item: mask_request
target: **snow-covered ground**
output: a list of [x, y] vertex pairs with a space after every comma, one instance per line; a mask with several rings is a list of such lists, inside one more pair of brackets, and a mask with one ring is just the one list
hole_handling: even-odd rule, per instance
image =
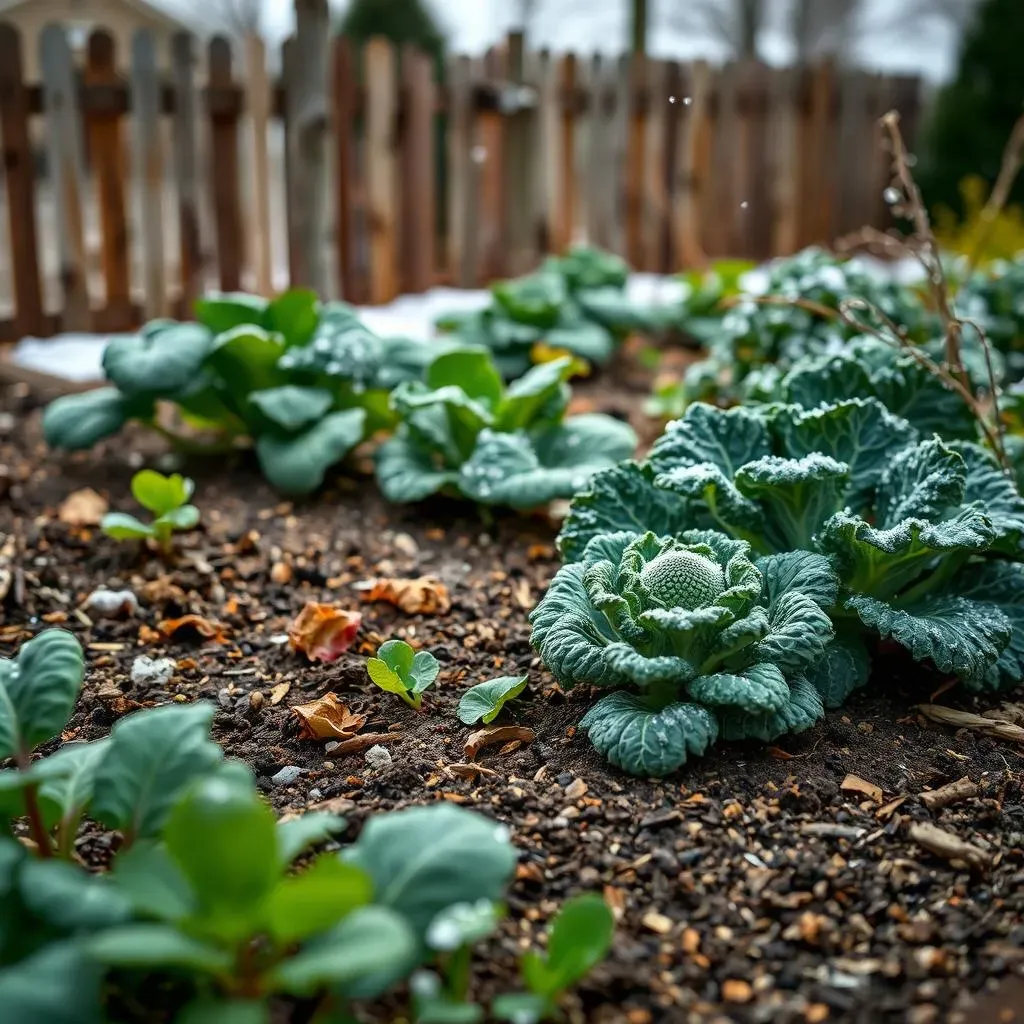
[[[391, 337], [399, 336], [428, 340], [434, 336], [433, 324], [442, 314], [477, 310], [487, 305], [490, 293], [485, 290], [465, 290], [449, 288], [436, 288], [421, 294], [403, 295], [386, 305], [359, 309], [362, 320], [370, 330], [382, 336]], [[76, 382], [102, 381], [101, 360], [104, 348], [111, 335], [64, 334], [45, 339], [25, 338], [15, 346], [11, 358], [15, 364]], [[638, 305], [678, 301], [684, 294], [686, 286], [676, 278], [644, 273], [631, 274], [627, 290], [630, 301]], [[872, 258], [857, 258], [870, 271], [904, 282], [920, 278], [920, 268], [911, 260], [886, 265]], [[764, 291], [767, 279], [767, 268], [760, 267], [740, 279], [745, 289], [756, 294]]]

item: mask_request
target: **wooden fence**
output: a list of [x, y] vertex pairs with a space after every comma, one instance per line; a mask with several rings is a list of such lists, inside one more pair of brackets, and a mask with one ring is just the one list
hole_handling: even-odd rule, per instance
[[[429, 57], [376, 39], [358, 51], [308, 15], [284, 47], [281, 77], [270, 81], [263, 42], [252, 38], [236, 53], [223, 37], [204, 45], [185, 33], [174, 39], [170, 69], [160, 70], [149, 33], [136, 35], [129, 55], [116, 53], [110, 33], [94, 31], [82, 69], [76, 69], [64, 30], [52, 25], [31, 42], [0, 22], [0, 128], [7, 239], [0, 225], [0, 298], [11, 297], [0, 317], [0, 341], [70, 330], [123, 331], [150, 317], [181, 314], [205, 287], [271, 292], [292, 282], [358, 303], [380, 303], [442, 283], [469, 287], [531, 268], [541, 256], [583, 239], [620, 252], [637, 269], [667, 273], [718, 256], [768, 258], [869, 224], [885, 226], [888, 170], [875, 122], [894, 106], [913, 145], [919, 114], [918, 80], [833, 68], [773, 69], [755, 62], [726, 65], [525, 53], [518, 34], [482, 58], [453, 57], [439, 83]], [[23, 82], [21, 53], [28, 44], [40, 45], [42, 83]], [[37, 177], [37, 143], [45, 146], [46, 179]]]

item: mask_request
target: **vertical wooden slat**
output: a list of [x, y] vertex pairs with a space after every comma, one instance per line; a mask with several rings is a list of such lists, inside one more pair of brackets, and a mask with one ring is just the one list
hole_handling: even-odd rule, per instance
[[407, 46], [402, 55], [402, 75], [406, 101], [402, 161], [402, 249], [406, 255], [407, 276], [404, 282], [405, 289], [414, 293], [428, 290], [434, 284], [435, 198], [434, 116], [435, 88], [431, 59], [425, 54]]
[[753, 61], [743, 59], [735, 67], [734, 91], [733, 95], [734, 115], [732, 134], [732, 161], [726, 173], [730, 174], [732, 181], [732, 206], [723, 212], [730, 223], [729, 255], [739, 258], [749, 258], [752, 243], [751, 236], [751, 191], [754, 178], [758, 170], [753, 163], [753, 117], [752, 108], [753, 78]]
[[266, 68], [266, 55], [264, 42], [258, 34], [252, 33], [246, 39], [245, 103], [249, 119], [250, 135], [249, 161], [252, 172], [251, 217], [249, 236], [251, 262], [254, 274], [254, 286], [257, 294], [269, 296], [273, 290], [271, 252], [270, 206], [270, 182], [268, 152], [268, 128], [270, 112], [270, 90]]
[[[128, 233], [125, 205], [125, 159], [119, 114], [112, 112], [90, 112], [86, 118], [91, 164], [99, 202], [101, 233], [101, 257], [107, 314], [127, 328], [132, 318], [131, 308]], [[84, 79], [88, 85], [115, 88], [122, 84], [117, 71], [115, 38], [108, 30], [100, 29], [92, 32], [89, 38]]]
[[575, 89], [580, 102], [576, 109], [573, 122], [572, 149], [573, 164], [572, 179], [574, 184], [573, 215], [570, 243], [579, 241], [587, 236], [589, 218], [590, 195], [587, 187], [590, 141], [594, 123], [590, 111], [594, 84], [591, 80], [589, 62], [579, 57], [574, 65]]
[[176, 104], [173, 122], [173, 164], [178, 196], [181, 308], [179, 315], [185, 317], [190, 316], [194, 300], [202, 290], [202, 256], [198, 213], [199, 203], [199, 186], [197, 168], [197, 153], [198, 135], [195, 75], [195, 40], [189, 33], [179, 32], [172, 39], [172, 62]]
[[291, 284], [302, 284], [325, 296], [329, 287], [326, 254], [326, 135], [328, 123], [327, 86], [327, 54], [330, 17], [326, 0], [295, 0], [296, 28], [289, 65], [286, 99], [288, 118], [286, 146], [289, 152], [289, 190], [292, 214], [290, 224], [298, 274]]
[[398, 294], [396, 233], [398, 227], [396, 214], [397, 180], [395, 155], [393, 145], [397, 106], [394, 53], [390, 42], [382, 38], [374, 38], [365, 47], [365, 72], [367, 88], [367, 179], [370, 214], [370, 300], [374, 305], [389, 302]]
[[60, 262], [59, 273], [64, 305], [61, 321], [64, 330], [88, 330], [92, 326], [86, 277], [86, 260], [81, 191], [84, 177], [84, 162], [81, 118], [72, 57], [65, 30], [61, 25], [49, 24], [40, 34], [40, 59], [43, 81], [48, 167], [57, 215], [57, 246]]
[[586, 173], [581, 183], [586, 192], [587, 233], [590, 244], [603, 248], [610, 248], [612, 227], [608, 182], [611, 134], [608, 127], [609, 121], [607, 95], [607, 71], [600, 54], [595, 54], [589, 62], [588, 75], [588, 98], [586, 116], [588, 122], [587, 143], [585, 155]]
[[531, 141], [531, 244], [538, 255], [549, 253], [554, 235], [559, 183], [558, 174], [559, 117], [558, 110], [557, 65], [545, 49], [536, 55], [530, 67], [537, 98], [537, 106]]
[[296, 222], [297, 216], [297, 193], [295, 167], [296, 160], [292, 150], [292, 125], [294, 121], [294, 96], [298, 86], [299, 74], [296, 55], [296, 40], [294, 35], [287, 38], [282, 44], [282, 82], [286, 99], [282, 113], [282, 124], [284, 136], [283, 157], [284, 185], [284, 196], [288, 277], [289, 284], [293, 286], [300, 282], [302, 273]]
[[799, 244], [798, 183], [800, 118], [796, 108], [798, 75], [793, 68], [784, 68], [774, 71], [771, 92], [773, 108], [771, 133], [772, 171], [772, 197], [774, 209], [774, 222], [772, 240], [773, 255], [787, 255], [795, 252]]
[[685, 93], [683, 71], [678, 62], [672, 61], [666, 63], [665, 86], [667, 101], [665, 111], [665, 131], [663, 149], [662, 181], [665, 192], [665, 208], [659, 227], [659, 238], [657, 271], [661, 273], [672, 273], [679, 268], [680, 254], [675, 246], [674, 221], [677, 199], [677, 163], [680, 150], [679, 140], [682, 129]]
[[662, 229], [668, 215], [668, 206], [665, 173], [665, 148], [669, 111], [672, 107], [666, 89], [668, 70], [666, 62], [652, 60], [647, 63], [646, 80], [648, 99], [648, 107], [646, 115], [643, 164], [642, 215], [641, 225], [642, 231], [640, 268], [655, 273], [661, 269]]
[[[481, 246], [480, 254], [486, 281], [505, 276], [507, 272], [506, 221], [503, 196], [505, 185], [505, 133], [504, 116], [498, 111], [485, 111], [477, 117], [476, 161], [480, 180], [479, 203]], [[491, 82], [503, 82], [507, 66], [506, 55], [501, 49], [491, 48], [484, 58], [484, 72]]]
[[747, 232], [750, 248], [750, 256], [756, 260], [767, 260], [772, 254], [772, 232], [773, 216], [771, 186], [771, 157], [769, 149], [769, 123], [771, 100], [771, 71], [765, 64], [753, 63], [750, 69], [749, 85], [751, 90], [750, 134], [749, 139], [752, 173], [745, 198], [749, 205], [746, 211], [748, 217]]
[[0, 143], [8, 210], [9, 250], [12, 266], [15, 305], [14, 324], [16, 334], [42, 336], [46, 331], [38, 259], [35, 195], [35, 173], [29, 130], [28, 94], [22, 79], [23, 70], [20, 37], [14, 26], [0, 22]]
[[614, 251], [621, 256], [627, 256], [626, 234], [627, 204], [626, 184], [627, 180], [627, 158], [629, 146], [632, 97], [631, 86], [630, 57], [623, 55], [608, 71], [613, 80], [614, 105], [610, 126], [610, 154], [613, 234], [611, 243]]
[[707, 262], [705, 235], [702, 229], [702, 214], [709, 192], [708, 174], [712, 149], [712, 129], [710, 117], [711, 69], [706, 61], [701, 60], [694, 63], [689, 70], [682, 100], [684, 116], [683, 124], [679, 134], [680, 155], [677, 161], [677, 188], [679, 195], [676, 205], [675, 234], [677, 252], [683, 267], [699, 267]]
[[[554, 250], [560, 254], [571, 244], [575, 219], [576, 186], [575, 178], [575, 109], [570, 101], [561, 105], [558, 182], [557, 188], [561, 201], [561, 206], [557, 213], [557, 226], [554, 238]], [[570, 53], [561, 59], [561, 90], [566, 98], [575, 97], [577, 82], [576, 70], [577, 66], [576, 57]]]
[[812, 79], [812, 118], [816, 157], [815, 168], [820, 185], [815, 211], [814, 239], [827, 245], [834, 241], [838, 175], [834, 172], [838, 162], [836, 150], [837, 124], [835, 116], [836, 108], [836, 67], [827, 59], [817, 70]]
[[[209, 114], [211, 144], [210, 149], [211, 164], [210, 169], [218, 260], [219, 288], [224, 291], [236, 291], [240, 289], [243, 254], [240, 196], [238, 120], [234, 114], [220, 111], [211, 107]], [[218, 36], [210, 41], [208, 52], [209, 82], [212, 87], [230, 87], [232, 83], [232, 58], [230, 44], [226, 38]]]
[[334, 180], [338, 287], [340, 297], [350, 302], [356, 301], [357, 285], [357, 274], [355, 236], [352, 196], [355, 178], [355, 98], [356, 82], [354, 56], [350, 42], [346, 37], [339, 34], [333, 40], [331, 106], [334, 153]]
[[[502, 177], [505, 196], [503, 215], [507, 253], [506, 272], [515, 275], [526, 272], [530, 265], [530, 212], [528, 192], [530, 188], [529, 167], [529, 145], [533, 113], [528, 107], [518, 107], [505, 116], [504, 133], [503, 170]], [[520, 31], [513, 31], [508, 35], [506, 45], [506, 79], [511, 88], [521, 88], [525, 82], [526, 56], [524, 49], [524, 34]]]
[[735, 196], [734, 176], [737, 126], [736, 91], [737, 68], [735, 64], [725, 64], [717, 75], [717, 100], [714, 124], [713, 159], [714, 172], [711, 179], [708, 200], [703, 211], [709, 250], [714, 256], [731, 258], [733, 215], [739, 201]]
[[643, 198], [647, 112], [642, 108], [641, 95], [647, 90], [648, 74], [648, 58], [642, 53], [633, 53], [630, 60], [629, 77], [628, 137], [625, 181], [626, 245], [626, 258], [631, 265], [639, 269], [643, 262]]
[[140, 231], [142, 269], [143, 309], [147, 320], [167, 315], [162, 204], [162, 167], [163, 157], [160, 139], [160, 98], [154, 41], [150, 30], [140, 29], [132, 37], [131, 90], [133, 157], [132, 163]]
[[449, 105], [447, 133], [448, 137], [448, 268], [454, 282], [461, 287], [471, 287], [476, 264], [476, 202], [473, 190], [475, 177], [472, 159], [473, 137], [473, 116], [471, 104], [471, 63], [467, 56], [450, 57], [447, 67]]
[[858, 199], [865, 176], [871, 165], [870, 155], [860, 147], [866, 115], [866, 84], [869, 73], [853, 69], [841, 77], [838, 146], [841, 158], [836, 169], [838, 180], [838, 212], [836, 230], [837, 234], [845, 234], [856, 230], [864, 225], [859, 220]]

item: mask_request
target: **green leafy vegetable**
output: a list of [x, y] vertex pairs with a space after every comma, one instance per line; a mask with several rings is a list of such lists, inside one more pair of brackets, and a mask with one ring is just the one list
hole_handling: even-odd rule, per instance
[[505, 676], [477, 684], [463, 694], [458, 707], [458, 716], [464, 724], [470, 725], [480, 721], [490, 723], [498, 716], [506, 703], [520, 695], [527, 685], [527, 675]]
[[173, 532], [191, 530], [198, 524], [200, 516], [199, 509], [187, 502], [194, 490], [193, 481], [176, 474], [165, 476], [153, 470], [141, 470], [132, 478], [132, 492], [137, 502], [153, 514], [153, 521], [147, 524], [126, 513], [108, 513], [101, 520], [101, 530], [113, 539], [154, 539], [164, 552], [170, 551]]
[[439, 665], [436, 658], [428, 651], [415, 652], [411, 646], [402, 640], [390, 640], [380, 646], [376, 657], [367, 660], [367, 671], [372, 681], [383, 690], [397, 694], [414, 709], [419, 710], [422, 704], [422, 695], [434, 682], [439, 672]]

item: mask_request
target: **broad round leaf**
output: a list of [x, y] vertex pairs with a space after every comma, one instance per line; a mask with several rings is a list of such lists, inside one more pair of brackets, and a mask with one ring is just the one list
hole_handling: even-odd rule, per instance
[[257, 440], [256, 449], [263, 472], [270, 483], [285, 493], [298, 495], [310, 493], [322, 484], [328, 469], [338, 462], [362, 440], [365, 423], [365, 412], [361, 409], [351, 409], [331, 413], [301, 434], [289, 437], [279, 437], [266, 433]]
[[342, 992], [369, 976], [383, 974], [394, 981], [415, 964], [416, 938], [402, 915], [384, 906], [373, 905], [356, 909], [331, 931], [310, 942], [298, 953], [270, 972], [268, 981], [276, 989], [296, 995], [311, 994], [326, 986]]
[[168, 511], [155, 521], [154, 526], [159, 527], [169, 527], [176, 531], [187, 531], [193, 529], [198, 525], [200, 518], [200, 511], [195, 505], [187, 504]]
[[324, 854], [312, 866], [298, 874], [280, 880], [266, 898], [261, 912], [264, 927], [280, 944], [288, 944], [331, 929], [355, 909], [371, 902], [373, 895], [373, 884], [368, 874], [356, 866], [344, 863], [335, 856]]
[[409, 921], [421, 941], [436, 915], [453, 904], [484, 899], [499, 902], [515, 868], [516, 854], [505, 827], [481, 815], [446, 803], [432, 806], [412, 808], [371, 818], [355, 844], [343, 853], [344, 859], [365, 869], [374, 880], [375, 904], [395, 909]]
[[437, 952], [451, 952], [461, 947], [474, 945], [494, 932], [503, 916], [503, 907], [490, 900], [482, 899], [472, 903], [466, 902], [454, 904], [441, 911], [431, 922], [426, 935], [427, 945]]
[[142, 335], [116, 338], [109, 342], [103, 354], [103, 368], [108, 379], [127, 395], [170, 395], [186, 386], [198, 375], [211, 347], [212, 337], [207, 329], [197, 323], [179, 323], [147, 336]]
[[489, 352], [484, 348], [467, 348], [442, 354], [431, 363], [427, 370], [426, 379], [427, 386], [434, 390], [451, 385], [459, 387], [470, 397], [493, 409], [497, 407], [502, 398], [504, 389], [501, 377], [494, 365]]
[[580, 981], [591, 970], [604, 959], [610, 949], [614, 932], [614, 916], [604, 900], [596, 894], [583, 894], [567, 901], [556, 916], [551, 926], [546, 957], [523, 958], [523, 976], [532, 992], [552, 997]]
[[308, 425], [321, 419], [333, 403], [333, 395], [325, 389], [286, 385], [254, 392], [249, 397], [249, 401], [275, 426], [289, 433], [297, 431]]
[[138, 503], [156, 516], [160, 516], [185, 504], [194, 492], [194, 482], [176, 473], [166, 476], [151, 469], [142, 469], [134, 475], [131, 482], [132, 495]]
[[107, 876], [92, 875], [76, 864], [55, 860], [29, 859], [20, 870], [19, 885], [25, 906], [40, 921], [61, 932], [92, 931], [125, 923], [132, 915], [132, 907]]
[[143, 539], [155, 536], [153, 526], [144, 523], [135, 517], [126, 513], [112, 512], [104, 515], [100, 525], [101, 531], [106, 535], [116, 540]]
[[89, 448], [99, 441], [120, 431], [129, 418], [130, 405], [117, 388], [105, 387], [78, 394], [63, 396], [48, 404], [43, 417], [43, 429], [46, 442], [51, 448], [75, 451]]
[[138, 923], [112, 929], [90, 940], [87, 945], [88, 954], [97, 962], [114, 966], [131, 967], [147, 967], [158, 970], [176, 967], [186, 968], [202, 975], [223, 973], [231, 968], [231, 955], [216, 945], [190, 937], [171, 925], [155, 923]]
[[237, 780], [214, 774], [193, 784], [170, 811], [164, 831], [168, 851], [181, 868], [205, 910], [204, 919], [220, 936], [240, 938], [250, 932], [259, 915], [259, 905], [275, 885], [280, 872], [274, 814], [252, 785], [243, 785]]
[[315, 292], [304, 288], [293, 288], [283, 293], [272, 300], [266, 308], [264, 319], [264, 327], [281, 334], [289, 348], [305, 344], [313, 335], [317, 327], [320, 317], [319, 301]]
[[0, 970], [0, 1003], [4, 1024], [100, 1024], [103, 1019], [101, 993], [104, 972], [101, 965], [88, 957], [81, 943], [74, 939], [48, 945], [24, 960]]
[[235, 408], [243, 412], [247, 411], [247, 401], [252, 392], [271, 388], [286, 383], [286, 373], [278, 367], [278, 361], [285, 350], [283, 341], [278, 335], [270, 333], [258, 326], [241, 325], [218, 335], [213, 341], [206, 362], [222, 379]]
[[162, 827], [171, 805], [189, 782], [208, 773], [223, 757], [220, 747], [209, 738], [214, 708], [208, 703], [198, 702], [190, 705], [167, 705], [133, 713], [118, 721], [111, 730], [111, 747], [97, 769], [91, 815], [103, 824], [138, 838], [154, 837]]
[[266, 326], [265, 322], [269, 303], [261, 296], [238, 292], [214, 293], [196, 300], [195, 311], [197, 319], [216, 335], [242, 325], [253, 325]]
[[23, 645], [15, 660], [0, 659], [0, 758], [24, 756], [41, 743], [55, 736], [64, 728], [71, 714], [84, 677], [84, 657], [80, 644], [71, 633], [60, 629], [47, 629]]
[[458, 716], [464, 724], [470, 725], [480, 721], [490, 723], [497, 717], [505, 703], [520, 695], [527, 685], [527, 674], [517, 676], [506, 676], [483, 682], [474, 686], [464, 693], [460, 700], [458, 708]]
[[456, 483], [459, 475], [457, 471], [437, 468], [432, 459], [430, 449], [412, 437], [406, 429], [400, 427], [399, 433], [383, 443], [377, 451], [375, 458], [377, 481], [382, 492], [389, 502], [396, 503], [418, 502]]
[[430, 687], [438, 676], [440, 666], [435, 656], [427, 651], [420, 651], [415, 654], [409, 674], [410, 690], [414, 693], [421, 693]]
[[110, 745], [109, 736], [92, 742], [68, 744], [49, 756], [36, 762], [33, 767], [33, 772], [39, 780], [39, 803], [47, 826], [52, 827], [60, 821], [78, 822], [92, 798], [96, 771]]

